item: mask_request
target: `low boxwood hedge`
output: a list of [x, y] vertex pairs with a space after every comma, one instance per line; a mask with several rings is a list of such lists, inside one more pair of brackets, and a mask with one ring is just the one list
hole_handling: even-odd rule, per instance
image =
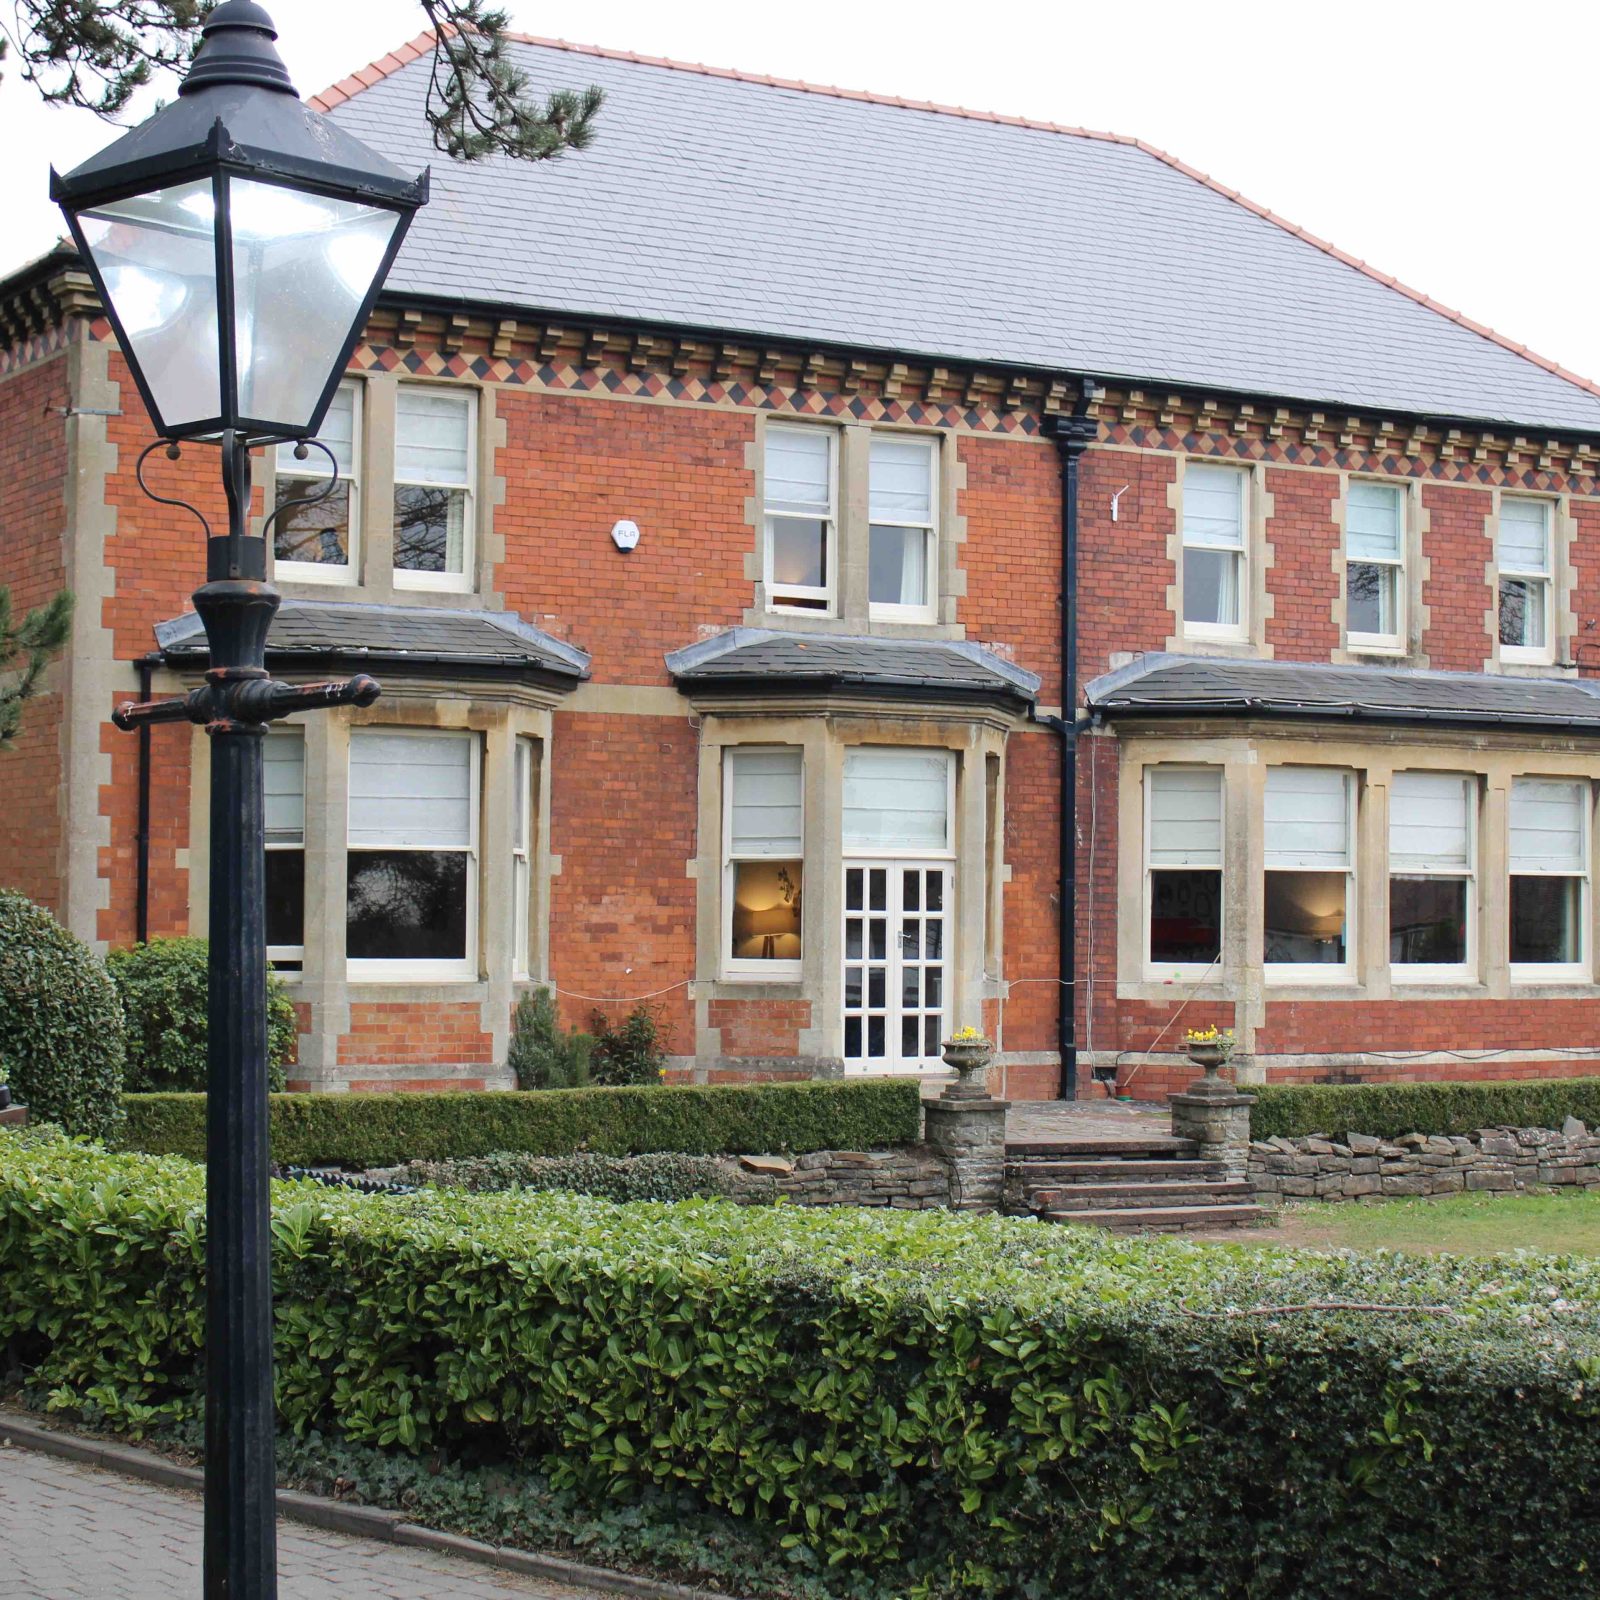
[[[908, 1078], [737, 1086], [650, 1086], [521, 1092], [285, 1094], [271, 1096], [270, 1134], [273, 1159], [283, 1166], [337, 1165], [361, 1168], [510, 1152], [555, 1156], [584, 1150], [616, 1155], [647, 1153], [740, 1154], [878, 1149], [914, 1142], [920, 1137], [919, 1086]], [[202, 1159], [205, 1145], [205, 1096], [196, 1094], [125, 1095], [127, 1121], [121, 1143], [128, 1149]]]
[[[1299, 1255], [1119, 1238], [1027, 1220], [783, 1207], [745, 1210], [717, 1200], [625, 1206], [568, 1194], [366, 1196], [285, 1183], [274, 1194], [278, 1403], [283, 1426], [407, 1452], [539, 1469], [592, 1504], [622, 1505], [663, 1488], [734, 1516], [838, 1595], [1176, 1600], [1404, 1593], [1418, 1600], [1475, 1592], [1554, 1600], [1593, 1590], [1600, 1539], [1600, 1262]], [[0, 1341], [32, 1391], [134, 1429], [192, 1415], [201, 1401], [203, 1173], [185, 1161], [0, 1141]]]
[[1430, 1134], [1462, 1134], [1493, 1126], [1561, 1127], [1566, 1117], [1575, 1117], [1592, 1126], [1600, 1126], [1600, 1077], [1486, 1082], [1422, 1082], [1399, 1084], [1324, 1085], [1265, 1085], [1249, 1089], [1257, 1101], [1251, 1111], [1251, 1133], [1256, 1139], [1356, 1132], [1392, 1139], [1411, 1132]]

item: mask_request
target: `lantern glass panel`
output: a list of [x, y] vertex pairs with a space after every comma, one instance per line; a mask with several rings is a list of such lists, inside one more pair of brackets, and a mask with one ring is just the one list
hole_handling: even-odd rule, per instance
[[378, 274], [401, 215], [395, 211], [233, 176], [229, 204], [234, 266], [235, 321], [240, 416], [293, 433], [307, 432], [354, 323]]
[[142, 372], [165, 429], [170, 432], [222, 414], [219, 371], [216, 263], [212, 185], [209, 178], [126, 198], [85, 211], [79, 219], [84, 238], [129, 345], [128, 355]]

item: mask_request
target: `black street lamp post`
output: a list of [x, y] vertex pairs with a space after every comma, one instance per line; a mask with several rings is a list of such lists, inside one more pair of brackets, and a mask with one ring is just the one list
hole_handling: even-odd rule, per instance
[[52, 186], [160, 438], [140, 460], [164, 443], [174, 458], [183, 440], [218, 443], [228, 516], [226, 535], [207, 534], [207, 582], [193, 595], [211, 650], [205, 685], [178, 701], [118, 708], [117, 726], [188, 720], [204, 726], [211, 740], [205, 1512], [204, 1593], [208, 1600], [269, 1600], [276, 1594], [273, 1367], [270, 1251], [263, 780], [263, 739], [268, 722], [312, 707], [373, 703], [380, 690], [371, 678], [299, 687], [269, 679], [264, 646], [280, 597], [266, 582], [266, 537], [249, 535], [251, 449], [292, 441], [308, 449], [416, 209], [427, 201], [428, 173], [410, 177], [299, 101], [275, 48], [272, 21], [251, 0], [226, 0], [211, 15], [179, 98]]

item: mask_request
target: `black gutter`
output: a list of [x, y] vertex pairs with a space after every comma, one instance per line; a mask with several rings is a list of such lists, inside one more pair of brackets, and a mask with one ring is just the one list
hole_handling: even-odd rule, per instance
[[1077, 1099], [1077, 864], [1078, 607], [1079, 465], [1082, 454], [1098, 434], [1098, 421], [1085, 415], [1094, 386], [1086, 380], [1075, 412], [1054, 418], [1054, 436], [1062, 463], [1061, 569], [1062, 583], [1060, 652], [1062, 676], [1062, 716], [1051, 721], [1061, 739], [1061, 765], [1059, 793], [1058, 992], [1057, 1040], [1060, 1057], [1059, 1100]]
[[1095, 717], [1109, 721], [1119, 718], [1139, 721], [1181, 717], [1191, 723], [1208, 716], [1281, 718], [1307, 722], [1345, 720], [1387, 726], [1408, 727], [1445, 723], [1452, 727], [1483, 731], [1513, 728], [1600, 735], [1600, 717], [1581, 718], [1535, 713], [1501, 713], [1436, 709], [1399, 710], [1344, 703], [1321, 705], [1245, 700], [1211, 702], [1140, 704], [1109, 702], [1093, 707]]
[[[150, 819], [151, 779], [151, 723], [141, 720], [138, 729], [137, 758], [138, 765], [136, 841], [136, 943], [147, 944], [149, 935]], [[153, 667], [160, 657], [145, 656], [137, 662], [139, 674], [139, 703], [149, 703], [151, 696]]]

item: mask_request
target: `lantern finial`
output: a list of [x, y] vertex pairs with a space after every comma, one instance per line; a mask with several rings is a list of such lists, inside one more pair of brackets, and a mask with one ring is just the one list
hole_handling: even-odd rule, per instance
[[202, 44], [178, 93], [183, 96], [221, 85], [244, 85], [296, 95], [290, 76], [274, 45], [277, 33], [268, 12], [250, 0], [226, 0], [211, 14], [202, 30]]

